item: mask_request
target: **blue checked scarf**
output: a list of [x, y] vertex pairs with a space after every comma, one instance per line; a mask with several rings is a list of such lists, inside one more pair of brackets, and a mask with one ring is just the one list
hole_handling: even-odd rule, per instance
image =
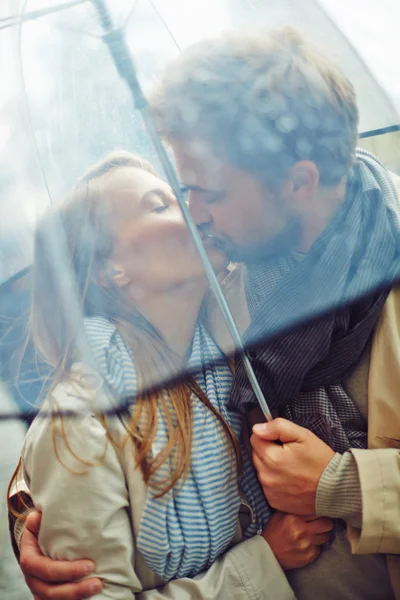
[[[226, 550], [235, 534], [240, 504], [238, 482], [226, 441], [220, 425], [214, 415], [193, 395], [193, 431], [192, 462], [190, 472], [184, 484], [177, 492], [171, 491], [161, 498], [155, 499], [150, 489], [145, 505], [136, 544], [149, 568], [166, 581], [173, 578], [192, 577], [212, 564], [218, 556]], [[86, 332], [95, 367], [118, 398], [134, 397], [138, 391], [135, 367], [131, 353], [114, 324], [101, 317], [92, 317], [85, 320]], [[198, 324], [195, 333], [188, 367], [198, 369], [199, 365], [206, 365], [196, 377], [196, 381], [213, 405], [229, 424], [239, 439], [243, 422], [243, 415], [226, 407], [232, 380], [232, 374], [220, 351], [202, 326]], [[263, 528], [270, 515], [270, 511], [258, 482], [247, 451], [243, 448], [243, 474], [239, 482], [255, 517], [244, 533], [246, 539]], [[167, 433], [165, 417], [160, 410], [158, 430], [152, 452], [157, 453], [166, 445]], [[155, 475], [161, 478], [168, 477], [170, 466], [166, 461]]]
[[[297, 256], [287, 256], [258, 266], [250, 265], [246, 268], [245, 286], [252, 322], [245, 335], [245, 342], [251, 344], [258, 343], [253, 352], [253, 366], [269, 406], [279, 409], [280, 415], [311, 430], [336, 451], [343, 452], [352, 447], [367, 448], [367, 425], [361, 414], [343, 388], [343, 383], [352, 374], [367, 346], [386, 299], [391, 284], [400, 273], [400, 210], [396, 190], [388, 172], [378, 160], [366, 151], [358, 150], [354, 172], [349, 181], [346, 198], [341, 208], [307, 254], [301, 259]], [[231, 391], [230, 405], [245, 411], [256, 402], [239, 359]], [[326, 310], [345, 301], [353, 303], [263, 343], [263, 336], [279, 331], [292, 324], [295, 315], [298, 320]], [[386, 290], [370, 293], [382, 283], [386, 284]]]

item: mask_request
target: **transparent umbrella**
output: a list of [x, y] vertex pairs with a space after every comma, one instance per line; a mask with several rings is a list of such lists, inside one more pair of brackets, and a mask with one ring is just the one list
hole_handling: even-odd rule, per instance
[[[356, 89], [359, 112], [359, 145], [377, 156], [392, 171], [400, 174], [400, 86], [398, 74], [400, 4], [393, 0], [325, 0], [5, 0], [0, 5], [0, 52], [2, 83], [0, 94], [0, 350], [0, 481], [3, 497], [25, 440], [25, 484], [37, 485], [36, 467], [57, 509], [57, 533], [46, 538], [58, 544], [63, 501], [70, 493], [68, 469], [63, 469], [71, 457], [90, 470], [91, 434], [85, 429], [82, 455], [74, 453], [76, 423], [96, 422], [110, 452], [124, 452], [128, 439], [140, 454], [143, 479], [157, 463], [177, 475], [180, 457], [188, 468], [182, 509], [174, 506], [180, 487], [168, 498], [168, 523], [188, 537], [188, 560], [177, 560], [184, 576], [200, 571], [231, 545], [239, 502], [235, 477], [220, 485], [229, 463], [213, 418], [219, 416], [237, 450], [248, 409], [258, 404], [268, 421], [272, 409], [313, 431], [338, 452], [345, 433], [359, 447], [366, 447], [366, 427], [341, 385], [368, 344], [390, 287], [400, 278], [400, 253], [391, 235], [399, 230], [396, 192], [385, 182], [385, 194], [393, 203], [393, 228], [387, 221], [384, 235], [376, 212], [368, 213], [356, 247], [351, 234], [359, 225], [359, 213], [338, 211], [328, 224], [329, 236], [318, 235], [309, 252], [293, 244], [282, 253], [278, 228], [269, 227], [268, 257], [264, 245], [255, 242], [251, 258], [225, 256], [226, 248], [205, 217], [194, 217], [197, 182], [163, 143], [147, 106], [147, 98], [164, 73], [167, 64], [193, 43], [231, 31], [293, 24], [339, 64]], [[148, 541], [138, 547], [149, 566], [165, 580], [177, 577], [177, 570], [166, 571], [159, 565], [177, 558], [174, 543], [164, 556], [163, 543], [154, 545], [152, 494], [148, 495], [140, 529], [148, 528]], [[98, 487], [78, 493], [84, 477], [72, 479], [71, 514], [82, 504], [89, 519], [102, 519], [101, 499], [112, 494], [116, 470]], [[244, 447], [241, 484], [255, 516], [251, 535], [261, 531], [270, 513]], [[30, 597], [8, 544], [0, 543], [0, 595], [19, 600]], [[252, 104], [236, 121], [232, 142], [252, 148], [254, 134], [272, 146], [277, 138], [252, 119]], [[200, 144], [200, 158], [219, 182], [228, 167]], [[244, 206], [259, 178], [247, 178], [252, 166], [232, 188]], [[123, 490], [139, 466], [127, 453], [115, 463], [127, 465], [121, 476]], [[332, 408], [340, 403], [332, 431], [323, 429], [328, 386]], [[225, 537], [213, 557], [202, 551], [223, 529]], [[190, 488], [198, 488], [212, 499], [208, 516], [202, 519], [204, 505]], [[286, 134], [295, 122], [291, 113], [271, 126]], [[7, 540], [8, 517], [2, 504], [0, 541]], [[220, 102], [228, 121], [235, 105], [228, 94]], [[54, 453], [39, 453], [37, 443], [48, 435]], [[102, 527], [83, 526], [77, 533], [88, 540]], [[186, 531], [187, 506], [200, 526]], [[267, 203], [263, 185], [262, 219], [273, 221]], [[75, 521], [66, 531], [73, 552]], [[77, 184], [78, 178], [96, 163], [95, 170]], [[112, 151], [111, 165], [97, 162]], [[27, 438], [25, 426], [38, 415]], [[193, 73], [193, 77], [206, 85], [203, 73]], [[67, 394], [52, 393], [59, 382]], [[192, 548], [200, 553], [191, 567]], [[119, 576], [125, 567], [116, 555]], [[184, 105], [189, 121], [194, 112]], [[239, 219], [250, 218], [244, 209]]]
[[[1, 276], [6, 317], [16, 306], [16, 297], [28, 291], [16, 291], [31, 262], [33, 231], [38, 218], [51, 204], [56, 205], [83, 170], [110, 150], [117, 148], [132, 150], [146, 158], [167, 178], [179, 200], [187, 224], [197, 246], [219, 308], [233, 339], [229, 352], [239, 351], [256, 395], [266, 416], [269, 412], [233, 318], [193, 223], [181, 192], [170, 153], [165, 151], [140, 96], [142, 90], [147, 94], [159, 78], [168, 62], [194, 41], [244, 26], [294, 24], [315, 42], [321, 44], [338, 61], [356, 88], [360, 111], [360, 143], [381, 153], [387, 165], [394, 170], [400, 168], [395, 136], [399, 126], [400, 89], [395, 74], [398, 39], [394, 26], [399, 7], [389, 0], [378, 7], [373, 3], [364, 3], [362, 12], [357, 11], [357, 2], [312, 1], [298, 2], [229, 0], [185, 3], [162, 0], [120, 0], [111, 2], [12, 2], [2, 4], [0, 38], [3, 61], [3, 75], [9, 84], [2, 94], [3, 175], [1, 203]], [[262, 330], [244, 340], [248, 347], [354, 299], [338, 290], [315, 302], [308, 302], [295, 306], [290, 314], [273, 315], [263, 323]], [[52, 250], [60, 259], [60, 283], [65, 305], [58, 308], [75, 319], [80, 309], [74, 290], [62, 268], [63, 253], [61, 238], [52, 242]], [[375, 273], [357, 293], [363, 295], [388, 284], [389, 273]], [[82, 332], [82, 353], [87, 342]], [[7, 338], [14, 329], [6, 328]], [[203, 366], [191, 364], [195, 371]], [[10, 348], [16, 342], [11, 335]], [[14, 326], [15, 315], [10, 316]], [[28, 377], [26, 387], [32, 383]]]

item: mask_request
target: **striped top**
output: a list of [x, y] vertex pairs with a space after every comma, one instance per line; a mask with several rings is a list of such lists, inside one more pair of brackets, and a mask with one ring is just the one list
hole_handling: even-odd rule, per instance
[[[197, 397], [192, 396], [192, 417], [193, 427], [192, 460], [189, 474], [183, 485], [156, 500], [149, 488], [136, 545], [150, 569], [157, 573], [165, 581], [181, 577], [192, 577], [212, 564], [217, 557], [227, 549], [235, 533], [240, 505], [239, 489], [236, 474], [232, 470], [232, 456], [220, 423]], [[86, 332], [95, 367], [116, 396], [123, 398], [137, 395], [137, 376], [132, 354], [114, 324], [101, 317], [92, 317], [85, 320]], [[194, 336], [188, 367], [198, 369], [199, 365], [204, 365], [195, 377], [196, 381], [213, 405], [230, 425], [236, 435], [240, 438], [244, 418], [238, 411], [226, 409], [232, 380], [232, 374], [219, 349], [202, 325], [198, 323]], [[258, 482], [248, 454], [242, 447], [243, 471], [239, 482], [253, 513], [253, 520], [244, 533], [246, 539], [262, 529], [269, 517], [270, 511]], [[167, 440], [166, 416], [160, 412], [157, 433], [152, 451], [156, 454], [163, 448]], [[167, 460], [158, 470], [155, 476], [159, 478], [168, 477], [171, 466]]]

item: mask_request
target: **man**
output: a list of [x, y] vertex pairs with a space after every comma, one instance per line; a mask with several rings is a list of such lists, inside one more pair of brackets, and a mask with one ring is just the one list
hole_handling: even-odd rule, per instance
[[[400, 454], [394, 443], [398, 438], [398, 411], [393, 410], [393, 389], [386, 386], [384, 397], [376, 383], [388, 349], [393, 372], [397, 373], [396, 343], [386, 343], [398, 309], [397, 297], [385, 290], [375, 291], [379, 284], [389, 284], [398, 273], [400, 250], [398, 198], [390, 175], [372, 156], [356, 151], [358, 113], [353, 88], [340, 71], [292, 30], [284, 29], [262, 36], [235, 36], [200, 44], [185, 52], [169, 69], [152, 106], [159, 128], [173, 148], [181, 178], [188, 191], [191, 213], [204, 236], [224, 248], [234, 262], [241, 263], [224, 282], [225, 291], [251, 349], [254, 367], [274, 416], [284, 417], [255, 427], [252, 439], [254, 462], [267, 499], [279, 512], [334, 517], [346, 522], [353, 550], [367, 556], [352, 555], [345, 531], [339, 525], [333, 543], [310, 566], [286, 573], [297, 597], [388, 599], [400, 596], [399, 569], [400, 539]], [[256, 404], [239, 359], [231, 394], [231, 405], [252, 415]], [[229, 351], [218, 311], [210, 302], [208, 317], [216, 339]], [[389, 434], [379, 429], [374, 397], [381, 400], [394, 419], [387, 419]], [[265, 334], [282, 330], [302, 318], [319, 313], [318, 319], [264, 342]], [[24, 560], [25, 573], [32, 574], [32, 565], [48, 564], [50, 577], [58, 567], [41, 557], [35, 561]], [[72, 598], [76, 596], [49, 594], [37, 597]]]

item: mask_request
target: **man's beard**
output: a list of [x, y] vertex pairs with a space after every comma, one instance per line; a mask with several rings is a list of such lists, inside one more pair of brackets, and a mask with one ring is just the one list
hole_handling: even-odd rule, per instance
[[301, 241], [301, 236], [302, 230], [299, 218], [292, 217], [281, 232], [272, 237], [267, 241], [263, 243], [252, 245], [238, 245], [233, 243], [230, 239], [221, 237], [212, 236], [216, 246], [220, 248], [228, 257], [231, 262], [238, 263], [255, 264], [270, 260], [286, 254], [298, 251]]

